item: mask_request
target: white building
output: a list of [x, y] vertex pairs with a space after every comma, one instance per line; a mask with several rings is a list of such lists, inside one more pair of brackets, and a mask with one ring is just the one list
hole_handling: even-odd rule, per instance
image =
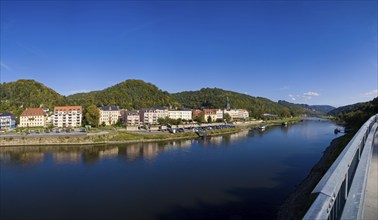
[[141, 120], [140, 119], [140, 115], [139, 110], [135, 110], [131, 111], [125, 111], [124, 115], [123, 116], [123, 117], [125, 124], [130, 125], [139, 125]]
[[223, 110], [222, 109], [218, 109], [216, 112], [217, 117], [216, 115], [217, 120], [220, 119], [222, 120], [223, 118]]
[[42, 108], [27, 108], [27, 109], [23, 111], [23, 112], [20, 116], [20, 122], [19, 127], [44, 127], [45, 125], [45, 113]]
[[247, 119], [249, 116], [249, 112], [247, 110], [241, 109], [232, 109], [228, 110], [224, 110], [224, 114], [229, 114], [232, 119]]
[[119, 119], [120, 115], [120, 110], [118, 106], [104, 106], [100, 108], [100, 114], [99, 123], [101, 126], [104, 122], [105, 124], [106, 125], [113, 125], [117, 123]]
[[12, 129], [16, 127], [16, 120], [14, 115], [7, 112], [3, 112], [5, 113], [0, 114], [0, 129]]
[[182, 110], [169, 110], [168, 113], [168, 117], [172, 119], [177, 119], [188, 120], [192, 120], [192, 110], [190, 109], [186, 109]]
[[141, 123], [146, 124], [158, 124], [158, 118], [164, 118], [168, 117], [168, 110], [165, 108], [150, 108], [148, 109], [143, 109], [139, 111], [140, 115], [140, 119]]
[[56, 127], [79, 127], [81, 126], [82, 116], [82, 107], [80, 106], [58, 106], [54, 108], [53, 122], [53, 126]]

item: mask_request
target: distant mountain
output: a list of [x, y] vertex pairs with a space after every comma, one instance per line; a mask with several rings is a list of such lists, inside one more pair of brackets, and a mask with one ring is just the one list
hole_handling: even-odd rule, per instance
[[331, 111], [331, 110], [335, 109], [335, 107], [328, 105], [315, 105], [299, 104], [291, 103], [286, 101], [280, 100], [277, 102], [288, 107], [293, 107], [302, 108], [304, 112], [308, 113], [306, 114], [317, 115], [324, 115]]
[[67, 97], [68, 103], [74, 105], [79, 105], [88, 106], [94, 104], [98, 106], [115, 105], [120, 106], [120, 108], [133, 109], [138, 109], [151, 107], [158, 106], [170, 106], [175, 104], [171, 99], [171, 97], [169, 93], [161, 90], [157, 87], [151, 83], [147, 83], [141, 80], [127, 80], [125, 81], [100, 91], [94, 91], [87, 93], [80, 93], [71, 95]]
[[354, 105], [349, 105], [337, 108], [329, 112], [329, 114], [337, 117], [343, 121], [349, 126], [358, 128], [359, 127], [364, 123], [372, 116], [378, 113], [378, 97], [377, 97], [371, 101], [362, 103], [352, 104]]
[[0, 112], [9, 112], [18, 115], [25, 109], [29, 107], [43, 107], [52, 109], [55, 106], [60, 105], [64, 105], [66, 102], [65, 97], [59, 94], [52, 89], [47, 87], [41, 83], [37, 82], [33, 80], [17, 80], [19, 81], [0, 84], [0, 97], [1, 103], [0, 108]]
[[322, 113], [324, 114], [328, 114], [328, 112], [333, 111], [331, 110], [335, 109], [335, 107], [328, 105], [309, 105], [309, 108]]
[[240, 108], [247, 109], [250, 113], [251, 117], [259, 118], [265, 113], [275, 114], [281, 116], [285, 116], [296, 115], [294, 111], [292, 111], [288, 108], [270, 100], [265, 98], [259, 97], [255, 97], [248, 95], [216, 88], [204, 88], [198, 91], [188, 91], [172, 94], [173, 99], [184, 107], [191, 108], [199, 108], [203, 107], [210, 108], [220, 108], [222, 109], [226, 107], [227, 97], [228, 97], [230, 102], [231, 108]]

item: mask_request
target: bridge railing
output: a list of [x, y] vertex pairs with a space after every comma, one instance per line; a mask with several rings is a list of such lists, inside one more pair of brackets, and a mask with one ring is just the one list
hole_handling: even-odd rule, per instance
[[320, 219], [327, 219], [331, 220], [338, 219], [362, 219], [362, 208], [365, 188], [367, 180], [367, 174], [369, 167], [371, 156], [373, 138], [374, 134], [377, 129], [378, 114], [371, 117], [359, 130], [338, 157], [311, 193], [317, 195], [315, 200], [306, 214], [303, 219], [307, 220]]

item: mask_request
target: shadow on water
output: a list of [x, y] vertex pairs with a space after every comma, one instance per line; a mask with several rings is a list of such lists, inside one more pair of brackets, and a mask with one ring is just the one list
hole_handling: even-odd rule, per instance
[[159, 215], [157, 219], [163, 220], [176, 219], [186, 220], [193, 219], [234, 219], [275, 219], [277, 210], [275, 207], [278, 207], [279, 203], [275, 200], [271, 200], [268, 198], [277, 197], [283, 197], [284, 195], [283, 191], [278, 188], [270, 189], [256, 188], [258, 189], [237, 188], [229, 190], [225, 192], [235, 197], [236, 197], [238, 201], [230, 202], [220, 205], [208, 204], [201, 201], [198, 201], [195, 207], [191, 208], [176, 206], [172, 208], [172, 211]]
[[236, 188], [225, 190], [224, 192], [236, 200], [220, 204], [212, 204], [199, 200], [191, 207], [173, 206], [170, 211], [161, 214], [157, 216], [157, 220], [172, 220], [176, 219], [185, 220], [205, 220], [209, 219], [230, 220], [239, 220], [264, 219], [268, 220], [277, 218], [277, 213], [279, 208], [287, 197], [300, 183], [308, 174], [308, 170], [299, 165], [307, 165], [315, 163], [312, 154], [295, 154], [285, 159], [284, 161], [288, 168], [284, 171], [277, 173], [277, 177], [272, 180], [281, 184], [272, 188]]
[[[162, 220], [173, 220], [177, 219], [184, 220], [205, 220], [209, 219], [226, 220], [239, 220], [262, 219], [270, 220], [271, 219], [276, 219], [278, 208], [291, 190], [295, 189], [291, 182], [299, 182], [294, 180], [289, 183], [271, 188], [265, 188], [261, 187], [257, 188], [234, 188], [223, 191], [234, 199], [234, 201], [230, 201], [222, 204], [211, 204], [199, 200], [192, 207], [174, 206], [167, 212], [159, 214], [155, 219]], [[283, 172], [273, 180], [282, 183], [289, 177], [294, 177], [296, 175], [291, 171], [289, 172]]]

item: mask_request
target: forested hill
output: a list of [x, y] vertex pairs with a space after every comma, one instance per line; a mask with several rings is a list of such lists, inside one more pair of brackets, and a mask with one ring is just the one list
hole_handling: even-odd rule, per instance
[[9, 112], [17, 115], [21, 114], [23, 110], [29, 107], [43, 107], [52, 109], [54, 106], [66, 104], [65, 97], [59, 94], [52, 89], [47, 87], [41, 83], [37, 82], [33, 80], [17, 80], [19, 81], [0, 84], [0, 112]]
[[79, 105], [88, 106], [92, 104], [99, 106], [113, 105], [117, 105], [121, 108], [130, 109], [138, 109], [151, 107], [158, 106], [171, 106], [175, 104], [172, 100], [169, 93], [161, 90], [157, 87], [151, 83], [147, 83], [141, 80], [127, 80], [125, 81], [110, 87], [103, 90], [86, 93], [80, 93], [71, 95], [67, 97], [68, 103], [72, 105]]
[[377, 97], [371, 101], [362, 103], [359, 103], [351, 105], [340, 107], [329, 112], [329, 114], [337, 117], [344, 121], [345, 121], [348, 126], [356, 127], [358, 128], [359, 127], [369, 119], [373, 115], [378, 113], [378, 97]]
[[222, 109], [226, 107], [226, 101], [228, 96], [230, 102], [231, 108], [240, 108], [247, 109], [252, 117], [259, 118], [265, 113], [276, 114], [280, 116], [289, 116], [295, 114], [288, 107], [284, 106], [265, 98], [259, 97], [255, 97], [231, 91], [227, 91], [222, 89], [216, 88], [204, 88], [198, 91], [188, 91], [172, 94], [174, 100], [179, 103], [184, 107], [191, 108], [199, 108], [203, 107], [210, 108], [222, 108]]
[[127, 80], [103, 90], [74, 94], [67, 97], [61, 95], [40, 83], [33, 80], [17, 80], [19, 81], [0, 84], [0, 97], [1, 99], [0, 112], [9, 112], [18, 115], [27, 107], [46, 107], [51, 109], [55, 106], [66, 105], [80, 105], [85, 108], [93, 104], [97, 106], [116, 105], [124, 109], [138, 109], [161, 106], [169, 107], [206, 108], [225, 108], [228, 96], [232, 108], [241, 108], [246, 109], [250, 112], [250, 116], [256, 118], [261, 118], [264, 113], [268, 113], [278, 115], [283, 117], [294, 116], [306, 113], [306, 110], [302, 107], [294, 105], [284, 105], [262, 97], [255, 97], [248, 95], [216, 88], [205, 88], [198, 91], [189, 91], [172, 94], [161, 90], [156, 85], [139, 80]]

